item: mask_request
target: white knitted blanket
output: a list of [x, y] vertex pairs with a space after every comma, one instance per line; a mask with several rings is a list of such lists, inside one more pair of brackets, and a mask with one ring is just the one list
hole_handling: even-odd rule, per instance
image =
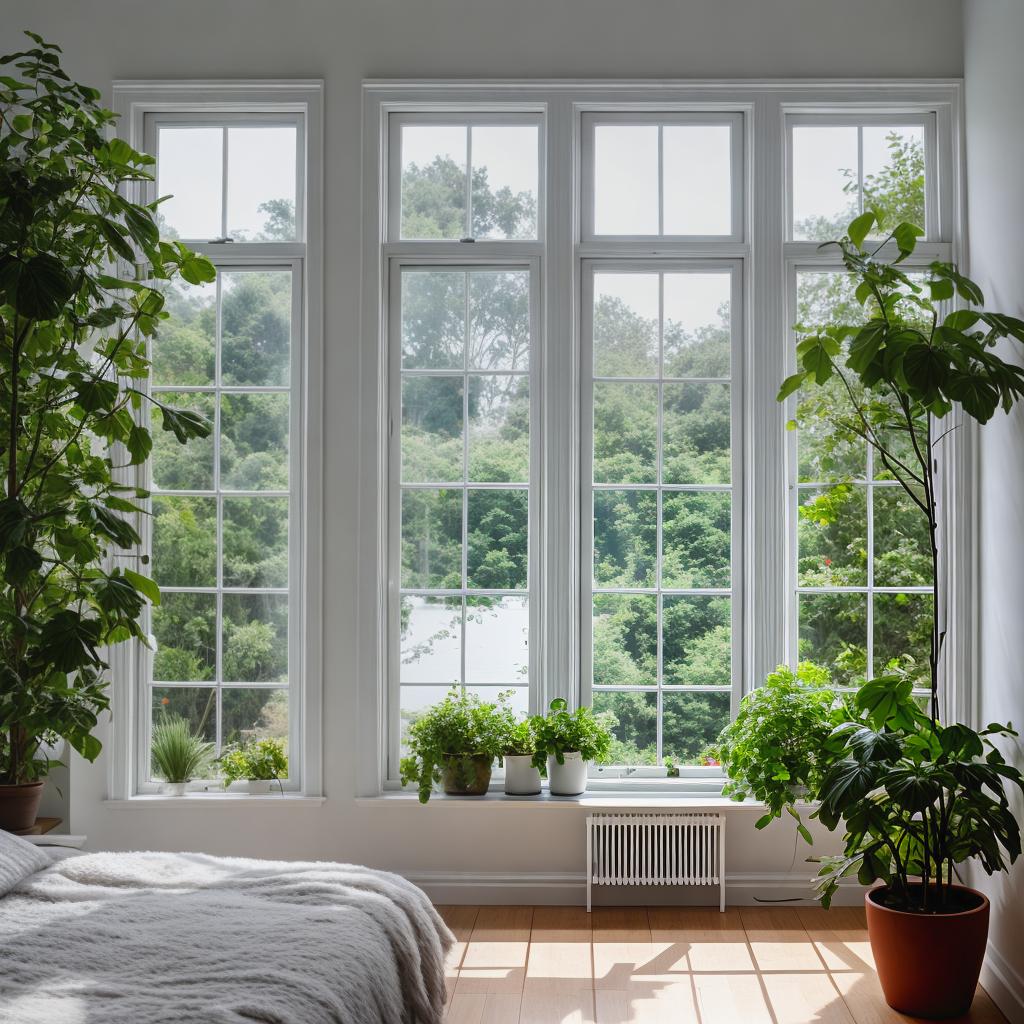
[[454, 939], [424, 894], [399, 876], [346, 864], [278, 862], [169, 853], [101, 853], [69, 857], [29, 877], [0, 901], [0, 1023], [5, 1024], [194, 1024], [441, 1024], [445, 999], [443, 959]]

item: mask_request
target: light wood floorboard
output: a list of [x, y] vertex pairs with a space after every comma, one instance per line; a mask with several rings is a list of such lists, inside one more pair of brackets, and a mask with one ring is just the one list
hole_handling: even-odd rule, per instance
[[[597, 908], [589, 915], [580, 907], [444, 906], [437, 908], [457, 938], [447, 962], [448, 1024], [918, 1024], [885, 1005], [874, 970], [863, 912], [856, 908], [802, 908], [754, 907], [728, 908], [724, 914], [710, 908], [656, 907]], [[970, 1014], [950, 1024], [1007, 1024], [987, 994], [980, 988]]]

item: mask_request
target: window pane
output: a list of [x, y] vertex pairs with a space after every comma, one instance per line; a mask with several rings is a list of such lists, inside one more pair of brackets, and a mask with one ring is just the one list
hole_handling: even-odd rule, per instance
[[172, 196], [158, 207], [158, 217], [162, 222], [161, 236], [165, 238], [208, 240], [222, 236], [223, 143], [224, 129], [218, 126], [204, 127], [161, 127], [159, 131], [157, 183], [158, 196]]
[[732, 232], [731, 199], [731, 130], [729, 126], [713, 125], [665, 125], [663, 129], [664, 195], [663, 233], [670, 235], [726, 235]]
[[154, 404], [152, 408], [152, 485], [154, 490], [172, 491], [177, 490], [212, 490], [214, 485], [214, 403], [212, 395], [200, 393], [160, 392], [152, 396], [155, 400], [174, 409], [186, 409], [199, 414], [205, 418], [211, 429], [209, 437], [190, 439], [187, 444], [182, 444], [171, 431], [163, 427], [164, 418], [161, 409]]
[[595, 691], [593, 695], [593, 707], [596, 712], [611, 711], [618, 722], [612, 730], [613, 738], [611, 751], [607, 763], [614, 765], [632, 766], [657, 764], [657, 721], [658, 717], [657, 694], [653, 692], [617, 692]]
[[469, 368], [489, 370], [527, 370], [529, 363], [530, 317], [529, 308], [529, 272], [525, 270], [507, 271], [473, 271], [469, 273], [470, 307]]
[[402, 586], [412, 588], [459, 588], [462, 584], [461, 561], [462, 529], [462, 491], [455, 489], [420, 489], [403, 491], [402, 498]]
[[593, 614], [593, 685], [633, 686], [657, 684], [657, 598], [653, 595], [627, 595], [598, 593], [594, 595]]
[[296, 226], [296, 178], [297, 130], [294, 125], [261, 125], [228, 128], [228, 203], [227, 232], [236, 242], [251, 241], [294, 242], [298, 236]]
[[441, 702], [450, 691], [448, 686], [432, 686], [404, 685], [400, 687], [399, 704], [400, 730], [401, 730], [399, 755], [404, 756], [407, 751], [406, 743], [409, 726], [425, 711], [434, 705]]
[[663, 599], [663, 663], [664, 683], [670, 685], [730, 685], [732, 677], [731, 622], [731, 600], [726, 597], [673, 596], [665, 595]]
[[287, 742], [289, 735], [289, 711], [287, 690], [270, 688], [249, 688], [230, 687], [222, 689], [222, 747], [245, 745], [267, 737]]
[[876, 586], [931, 586], [933, 578], [927, 518], [899, 486], [886, 486], [873, 489], [874, 551], [874, 582]]
[[467, 597], [466, 620], [466, 684], [474, 686], [495, 684], [501, 687], [516, 685], [526, 686], [528, 682], [528, 658], [529, 612], [528, 599], [524, 597]]
[[801, 489], [798, 512], [798, 580], [801, 587], [867, 586], [867, 522], [866, 489], [861, 486], [842, 484], [830, 489]]
[[924, 128], [920, 126], [889, 127], [865, 126], [863, 130], [863, 181], [864, 207], [875, 211], [879, 221], [871, 233], [881, 238], [904, 220], [925, 229], [925, 173]]
[[288, 682], [288, 596], [281, 594], [226, 594], [223, 598], [223, 680], [234, 682]]
[[233, 498], [223, 498], [223, 581], [225, 586], [252, 587], [286, 587], [288, 583], [288, 498]]
[[290, 383], [290, 341], [292, 310], [292, 276], [290, 271], [248, 271], [244, 272], [225, 272], [220, 275], [222, 294], [222, 383], [227, 385], [282, 386]]
[[402, 273], [402, 367], [412, 369], [462, 369], [465, 361], [466, 321], [466, 273], [459, 271], [410, 271]]
[[529, 478], [529, 423], [530, 411], [529, 378], [525, 376], [495, 375], [469, 375], [469, 480], [475, 482], [527, 482]]
[[215, 283], [189, 285], [173, 282], [163, 286], [164, 308], [170, 317], [160, 324], [158, 336], [152, 343], [152, 384], [159, 386], [208, 386], [214, 384], [216, 335], [216, 310], [217, 288]]
[[908, 669], [915, 686], [926, 688], [930, 686], [929, 658], [933, 617], [933, 599], [930, 593], [896, 594], [884, 593], [874, 595], [873, 627], [874, 631], [873, 674], [877, 676], [898, 666]]
[[668, 484], [698, 483], [703, 484], [729, 483], [731, 478], [731, 429], [730, 386], [726, 384], [664, 384], [663, 389], [663, 481]]
[[597, 381], [594, 385], [594, 447], [593, 476], [596, 483], [654, 483], [657, 479], [656, 459], [658, 424], [658, 388], [656, 384], [639, 384]]
[[666, 273], [664, 277], [664, 377], [724, 378], [730, 375], [731, 350], [730, 311], [732, 280], [728, 273]]
[[662, 586], [678, 588], [730, 587], [731, 574], [731, 496], [727, 493], [680, 493], [665, 493], [663, 500], [663, 555]]
[[475, 126], [471, 128], [472, 162], [472, 237], [479, 239], [537, 239], [538, 127], [534, 125], [507, 125], [503, 126]]
[[216, 596], [212, 594], [165, 592], [161, 596], [161, 603], [152, 608], [152, 628], [157, 643], [153, 658], [153, 680], [173, 682], [198, 681], [213, 681], [216, 675]]
[[402, 425], [401, 430], [402, 480], [406, 482], [429, 483], [445, 483], [461, 481], [464, 475], [463, 408], [463, 376], [405, 376], [402, 381]]
[[659, 327], [659, 279], [657, 274], [601, 274], [594, 275], [593, 344], [594, 375], [601, 377], [654, 377], [658, 371]]
[[594, 492], [594, 577], [596, 586], [651, 587], [655, 586], [655, 566], [657, 551], [657, 497], [654, 491], [599, 490]]
[[160, 496], [152, 498], [153, 560], [153, 575], [159, 586], [210, 587], [216, 585], [217, 530], [216, 525], [216, 498]]
[[400, 679], [402, 683], [433, 683], [447, 685], [460, 682], [462, 674], [461, 658], [462, 640], [462, 599], [402, 596], [401, 603]]
[[151, 690], [152, 724], [156, 725], [166, 717], [175, 716], [183, 719], [189, 723], [192, 732], [208, 742], [216, 742], [216, 690], [211, 687], [176, 687], [154, 686]]
[[[467, 686], [465, 692], [479, 696], [484, 702], [497, 703], [499, 696], [503, 696], [508, 705], [518, 719], [524, 719], [529, 714], [529, 689], [526, 685], [513, 687], [507, 686]], [[496, 762], [495, 768], [499, 767]]]
[[594, 128], [595, 233], [599, 235], [650, 235], [659, 233], [659, 204], [658, 127], [654, 125], [599, 125]]
[[704, 693], [689, 694], [674, 692], [668, 692], [663, 695], [663, 757], [672, 757], [678, 765], [700, 765], [705, 763], [702, 755], [706, 748], [715, 741], [720, 731], [730, 720], [730, 694], [726, 692], [720, 694]]
[[848, 223], [859, 212], [858, 177], [858, 130], [856, 126], [796, 125], [792, 131], [792, 186], [793, 238], [799, 240], [827, 241], [842, 236]]
[[471, 588], [511, 590], [527, 588], [528, 519], [528, 491], [489, 489], [468, 491], [467, 586]]
[[[221, 442], [220, 457], [221, 487], [231, 490], [287, 490], [289, 478], [288, 464], [289, 398], [286, 394], [234, 394], [221, 395]], [[193, 442], [188, 447], [191, 452]]]
[[799, 633], [798, 660], [809, 660], [829, 667], [835, 683], [845, 685], [865, 676], [867, 669], [866, 646], [867, 631], [866, 594], [799, 594], [798, 599]]
[[402, 126], [401, 134], [401, 238], [406, 239], [460, 239], [466, 235], [466, 180], [468, 131], [465, 126], [432, 126]]

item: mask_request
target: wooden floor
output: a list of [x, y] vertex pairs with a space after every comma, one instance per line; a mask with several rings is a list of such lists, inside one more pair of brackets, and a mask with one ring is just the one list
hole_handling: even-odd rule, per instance
[[[876, 982], [862, 909], [729, 908], [724, 914], [705, 908], [603, 908], [588, 915], [582, 907], [452, 906], [438, 907], [458, 940], [448, 961], [448, 1024], [742, 1024], [892, 1024], [914, 1020], [888, 1008]], [[960, 1020], [974, 1024], [1002, 1024], [1006, 1020], [980, 988], [971, 1014]]]

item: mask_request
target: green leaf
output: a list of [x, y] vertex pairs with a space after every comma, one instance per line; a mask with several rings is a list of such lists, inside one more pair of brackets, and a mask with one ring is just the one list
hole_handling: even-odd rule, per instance
[[43, 253], [32, 257], [24, 262], [12, 258], [0, 263], [0, 289], [6, 297], [6, 301], [23, 317], [34, 320], [52, 320], [59, 316], [75, 289], [74, 279], [61, 262], [53, 256]]
[[858, 216], [849, 224], [848, 231], [848, 235], [856, 247], [861, 248], [877, 218], [874, 212], [869, 210]]
[[4, 578], [6, 582], [15, 587], [21, 587], [30, 575], [38, 570], [42, 564], [42, 556], [34, 548], [22, 546], [12, 548], [4, 557]]
[[965, 412], [980, 423], [987, 423], [998, 408], [999, 400], [999, 391], [984, 378], [974, 373], [954, 371], [950, 374], [945, 387], [946, 392], [950, 398], [959, 403]]
[[161, 601], [161, 594], [158, 586], [153, 580], [148, 577], [125, 568], [124, 573], [125, 578], [129, 580], [136, 589], [141, 593], [154, 605], [160, 606]]
[[956, 310], [948, 315], [943, 322], [944, 326], [959, 332], [967, 331], [977, 323], [982, 316], [980, 312], [973, 310]]
[[773, 821], [775, 816], [771, 812], [759, 817], [755, 823], [755, 829], [762, 829], [768, 826]]
[[813, 374], [817, 384], [824, 384], [831, 376], [834, 370], [832, 358], [840, 352], [840, 344], [833, 339], [826, 336], [816, 336], [806, 340], [798, 348], [802, 364], [809, 374]]
[[191, 438], [195, 437], [204, 438], [210, 435], [212, 428], [211, 424], [200, 414], [191, 410], [173, 408], [157, 402], [161, 410], [162, 418], [162, 428], [167, 431], [173, 432], [179, 442], [185, 443]]
[[884, 323], [870, 323], [860, 330], [851, 343], [847, 365], [859, 374], [864, 372], [874, 359], [886, 338], [886, 329]]
[[142, 464], [149, 456], [153, 447], [153, 441], [149, 430], [138, 425], [133, 425], [126, 442], [126, 446], [131, 456], [132, 464]]
[[800, 372], [787, 377], [781, 386], [777, 396], [777, 401], [782, 402], [800, 388], [807, 378], [808, 374], [804, 372]]
[[893, 230], [892, 235], [900, 252], [900, 260], [912, 254], [916, 247], [917, 238], [925, 234], [922, 228], [908, 222], [902, 222]]
[[904, 354], [902, 365], [902, 371], [910, 393], [926, 404], [930, 403], [944, 387], [949, 369], [948, 361], [937, 348], [925, 344], [911, 346]]
[[135, 253], [131, 247], [124, 238], [116, 224], [103, 218], [97, 218], [96, 223], [107, 244], [124, 260], [132, 263], [135, 259]]
[[955, 293], [955, 289], [952, 281], [947, 279], [939, 278], [941, 279], [930, 280], [927, 282], [932, 300], [937, 302], [952, 299]]

